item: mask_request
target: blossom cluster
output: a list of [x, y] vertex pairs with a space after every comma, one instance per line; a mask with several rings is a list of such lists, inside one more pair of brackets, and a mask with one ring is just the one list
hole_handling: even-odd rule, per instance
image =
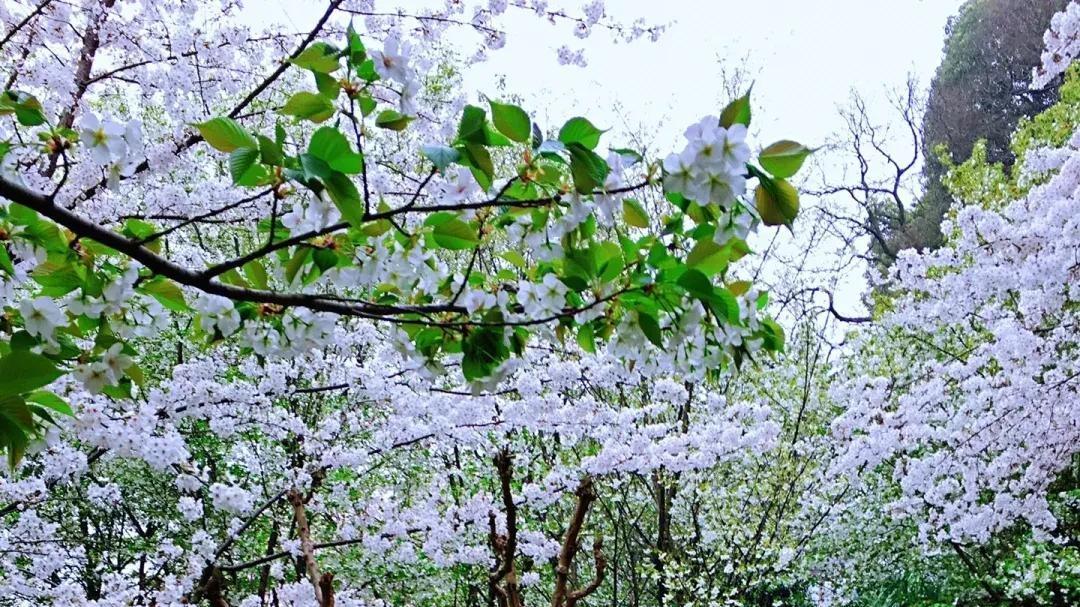
[[[1074, 130], [1065, 145], [1057, 149], [1033, 148], [1019, 168], [1026, 193], [1013, 201], [966, 200], [942, 226], [949, 239], [944, 248], [930, 252], [903, 251], [890, 273], [889, 286], [901, 290], [880, 331], [865, 335], [862, 350], [867, 361], [860, 376], [834, 386], [834, 398], [847, 408], [833, 423], [833, 433], [845, 447], [835, 466], [845, 478], [860, 471], [890, 470], [901, 492], [885, 507], [892, 516], [913, 520], [926, 544], [988, 542], [998, 533], [1020, 525], [1031, 529], [1037, 539], [1052, 539], [1059, 524], [1051, 508], [1052, 486], [1080, 450], [1080, 432], [1075, 422], [1080, 411], [1080, 359], [1076, 357], [1080, 268], [1075, 264], [1080, 248], [1080, 131]], [[1052, 27], [1060, 34], [1066, 17], [1058, 15]], [[881, 352], [882, 344], [892, 344], [896, 351]]]
[[1049, 28], [1045, 33], [1043, 39], [1045, 48], [1041, 56], [1041, 65], [1034, 70], [1033, 87], [1037, 88], [1046, 86], [1049, 82], [1066, 70], [1072, 62], [1080, 53], [1080, 3], [1071, 0], [1064, 10], [1054, 15]]

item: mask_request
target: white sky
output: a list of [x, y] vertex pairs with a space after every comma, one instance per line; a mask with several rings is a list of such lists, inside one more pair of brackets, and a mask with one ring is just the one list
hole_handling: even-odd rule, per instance
[[[509, 92], [522, 96], [526, 109], [545, 125], [559, 124], [571, 115], [586, 115], [601, 127], [658, 125], [657, 144], [674, 143], [685, 126], [710, 113], [717, 113], [726, 100], [719, 72], [744, 66], [754, 84], [755, 127], [763, 142], [782, 137], [797, 139], [811, 146], [818, 144], [839, 127], [836, 109], [856, 87], [872, 102], [884, 102], [884, 90], [902, 84], [910, 71], [927, 83], [939, 61], [946, 18], [957, 11], [961, 0], [607, 0], [607, 14], [626, 24], [641, 16], [650, 24], [671, 24], [661, 39], [654, 43], [644, 39], [631, 44], [615, 43], [600, 29], [585, 41], [573, 37], [567, 24], [551, 25], [522, 10], [506, 13], [507, 46], [466, 75], [468, 88], [499, 98], [496, 77], [505, 76]], [[308, 29], [321, 11], [321, 3], [290, 0], [248, 0], [245, 7], [254, 22], [279, 21], [298, 29]], [[586, 68], [558, 66], [554, 51], [562, 44], [585, 49], [589, 64]], [[376, 1], [377, 10], [430, 5], [432, 1]], [[552, 0], [551, 7], [575, 8], [585, 0]]]

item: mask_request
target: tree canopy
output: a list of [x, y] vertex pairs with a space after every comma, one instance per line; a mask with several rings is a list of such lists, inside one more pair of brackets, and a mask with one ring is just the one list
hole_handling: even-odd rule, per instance
[[[939, 166], [951, 203], [936, 247], [913, 249], [873, 234], [891, 260], [870, 294], [868, 315], [849, 314], [834, 287], [851, 268], [875, 268], [860, 242], [886, 199], [903, 214], [902, 187], [939, 125], [916, 124], [914, 84], [896, 100], [915, 147], [910, 162], [890, 156], [860, 97], [845, 118], [862, 170], [861, 183], [805, 195], [803, 166], [831, 150], [754, 137], [759, 112], [748, 90], [687, 126], [676, 148], [662, 151], [580, 114], [540, 125], [538, 103], [499, 89], [467, 91], [461, 74], [503, 47], [518, 16], [617, 43], [663, 36], [663, 26], [617, 20], [600, 1], [572, 10], [536, 0], [458, 1], [386, 12], [365, 1], [326, 0], [298, 31], [252, 26], [236, 3], [14, 0], [0, 7], [0, 446], [9, 464], [0, 481], [0, 605], [282, 607], [458, 606], [815, 606], [1068, 605], [1080, 603], [1080, 69], [1080, 2], [1025, 5], [1022, 26], [1008, 22], [1004, 2], [969, 2], [954, 23], [926, 119], [994, 124]], [[562, 46], [553, 59], [566, 66], [586, 67], [584, 51]], [[853, 198], [867, 220], [840, 215], [830, 195]], [[829, 272], [814, 268], [813, 257], [838, 258]]]

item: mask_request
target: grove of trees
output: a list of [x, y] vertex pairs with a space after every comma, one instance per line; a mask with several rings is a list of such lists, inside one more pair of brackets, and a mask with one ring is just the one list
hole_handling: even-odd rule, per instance
[[[526, 16], [615, 44], [664, 35], [664, 26], [618, 20], [597, 0], [573, 9], [542, 0], [452, 1], [392, 10], [370, 0], [323, 0], [299, 31], [252, 27], [234, 0], [6, 0], [0, 7], [0, 443], [8, 465], [0, 479], [0, 605], [281, 607], [498, 606], [809, 606], [1080, 605], [1080, 65], [1080, 3], [971, 0], [949, 25], [944, 59], [925, 100], [914, 82], [894, 99], [910, 155], [900, 158], [857, 95], [845, 111], [844, 145], [827, 149], [753, 137], [758, 108], [746, 90], [689, 126], [677, 148], [655, 155], [580, 115], [540, 125], [527, 99], [464, 88], [462, 74], [505, 45], [511, 17]], [[874, 277], [863, 316], [833, 292], [838, 276], [854, 268]], [[806, 171], [823, 155], [855, 153], [856, 180]], [[553, 60], [584, 68], [584, 53], [562, 46]]]

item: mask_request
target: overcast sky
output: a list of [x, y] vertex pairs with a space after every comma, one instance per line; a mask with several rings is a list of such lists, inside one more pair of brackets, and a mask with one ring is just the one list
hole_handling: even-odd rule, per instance
[[[855, 87], [872, 100], [884, 102], [884, 90], [902, 84], [910, 71], [926, 83], [940, 60], [944, 25], [963, 0], [607, 0], [607, 14], [628, 23], [641, 16], [649, 23], [671, 25], [660, 40], [620, 44], [599, 30], [586, 40], [577, 40], [566, 25], [553, 26], [524, 11], [507, 12], [507, 46], [467, 74], [469, 87], [497, 98], [496, 77], [505, 75], [508, 90], [523, 97], [528, 110], [544, 121], [560, 122], [570, 115], [585, 114], [604, 127], [662, 125], [656, 135], [674, 142], [684, 126], [709, 113], [716, 113], [725, 97], [719, 73], [743, 67], [754, 83], [755, 125], [762, 139], [794, 138], [813, 146], [838, 128], [836, 109]], [[299, 29], [307, 29], [321, 11], [320, 3], [291, 0], [248, 0], [244, 6], [256, 21], [277, 20]], [[558, 66], [555, 49], [564, 44], [586, 50], [588, 67]], [[425, 1], [375, 1], [378, 11], [429, 4]], [[551, 6], [574, 8], [583, 2], [551, 0]]]

